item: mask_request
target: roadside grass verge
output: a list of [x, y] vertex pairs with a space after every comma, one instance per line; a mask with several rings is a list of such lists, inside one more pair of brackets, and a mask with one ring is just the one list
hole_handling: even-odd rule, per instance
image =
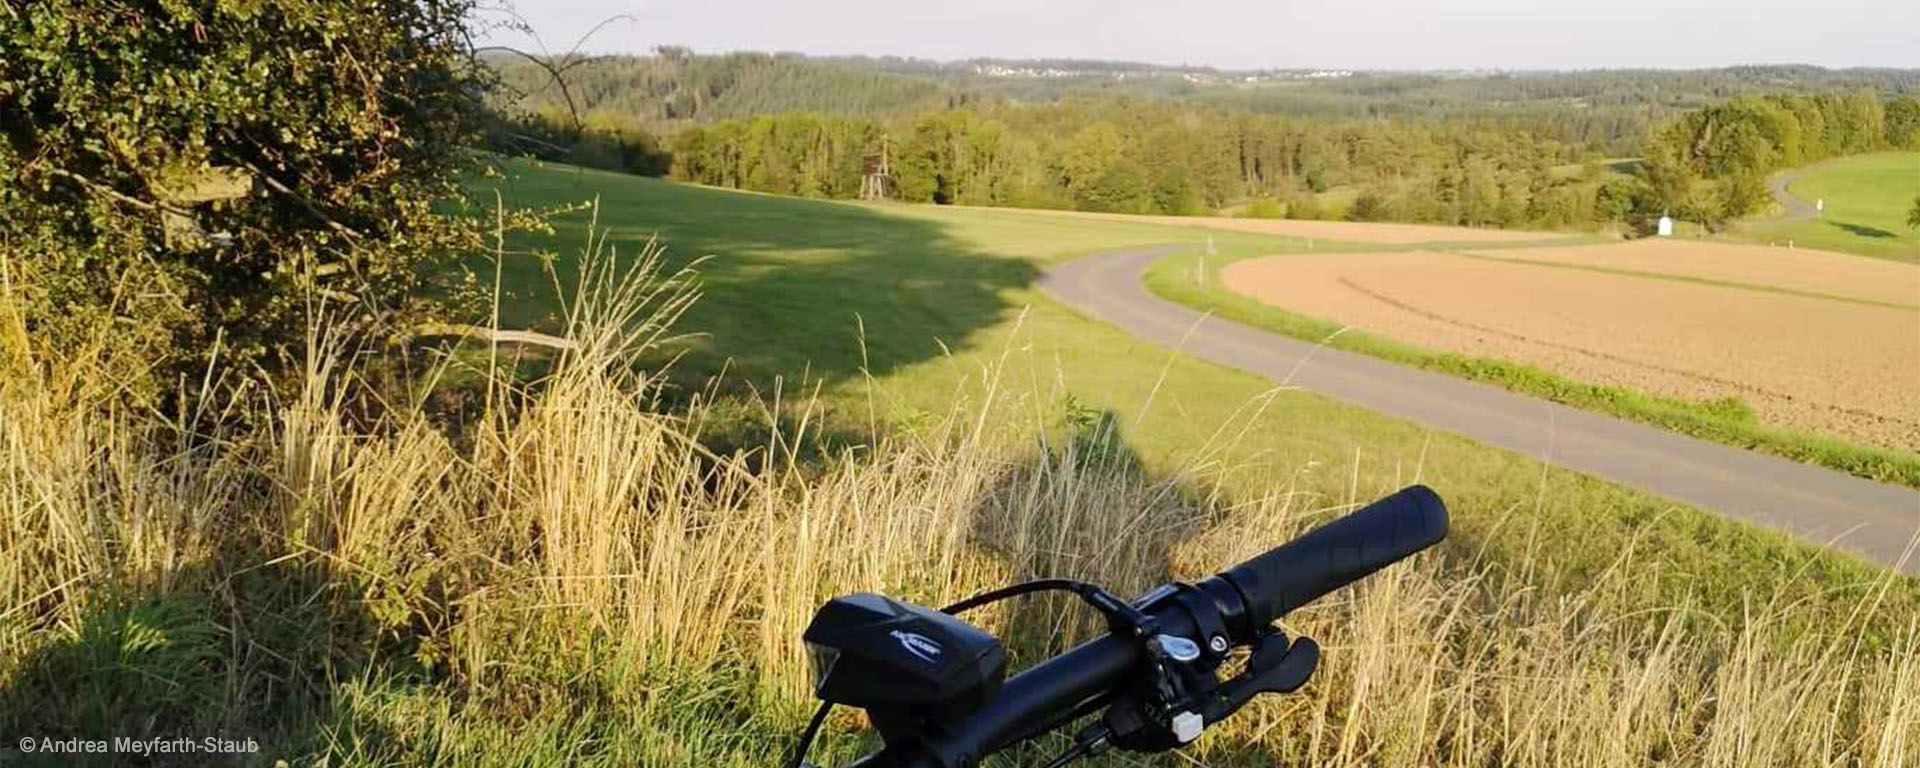
[[[82, 350], [37, 347], [0, 279], [0, 733], [56, 738], [219, 734], [260, 740], [260, 764], [342, 767], [437, 765], [774, 765], [805, 717], [808, 671], [799, 632], [823, 598], [871, 589], [932, 605], [1024, 578], [1070, 574], [1130, 593], [1166, 578], [1200, 578], [1370, 499], [1357, 462], [1344, 495], [1330, 497], [1293, 466], [1269, 467], [1271, 483], [1252, 483], [1242, 434], [1180, 447], [1186, 458], [1163, 472], [1139, 456], [1126, 424], [1049, 378], [1022, 378], [1037, 363], [1018, 333], [927, 418], [808, 463], [794, 450], [828, 402], [757, 403], [771, 418], [764, 444], [721, 456], [702, 447], [710, 422], [739, 416], [698, 404], [663, 412], [658, 370], [635, 366], [679, 316], [693, 285], [637, 252], [625, 263], [584, 258], [562, 335], [578, 343], [537, 380], [482, 377], [474, 416], [451, 420], [401, 397], [370, 424], [353, 402], [368, 392], [373, 354], [339, 346], [317, 327], [301, 379], [283, 393], [216, 392], [186, 413], [250, 412], [259, 430], [112, 406], [112, 385]], [[1567, 539], [1548, 518], [1511, 514], [1502, 502], [1548, 508], [1576, 489], [1534, 466], [1535, 491], [1517, 499], [1450, 493], [1458, 526], [1449, 543], [1287, 618], [1286, 628], [1322, 641], [1325, 664], [1301, 694], [1260, 702], [1189, 753], [1209, 765], [1643, 766], [1904, 766], [1920, 740], [1920, 589], [1913, 581], [1681, 509], [1626, 519], [1585, 508], [1616, 536]], [[973, 617], [1008, 640], [1022, 666], [1097, 631], [1099, 620], [1066, 599], [996, 605]], [[838, 766], [873, 744], [857, 717], [833, 720], [817, 761]], [[114, 765], [121, 756], [10, 754], [21, 765]], [[1398, 482], [1457, 472], [1437, 459], [1389, 469]], [[1187, 765], [1180, 754], [1147, 761], [1112, 755], [1095, 765]], [[992, 765], [1024, 765], [1061, 745], [1051, 740]], [[1559, 567], [1576, 550], [1593, 550], [1590, 570]]]
[[1274, 255], [1241, 245], [1209, 258], [1189, 252], [1170, 256], [1151, 265], [1144, 278], [1148, 289], [1163, 298], [1247, 325], [1357, 353], [1499, 386], [1508, 390], [1656, 426], [1684, 434], [1841, 471], [1868, 479], [1920, 488], [1920, 454], [1852, 443], [1831, 437], [1771, 427], [1756, 422], [1749, 407], [1736, 398], [1696, 401], [1660, 397], [1612, 386], [1578, 382], [1532, 365], [1435, 351], [1275, 307], [1220, 287], [1217, 271], [1235, 261]]

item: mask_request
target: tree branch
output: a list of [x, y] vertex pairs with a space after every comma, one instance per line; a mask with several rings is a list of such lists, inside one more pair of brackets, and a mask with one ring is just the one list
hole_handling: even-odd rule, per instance
[[164, 203], [146, 201], [126, 195], [108, 186], [77, 173], [58, 168], [49, 168], [48, 172], [53, 175], [74, 181], [92, 191], [122, 203], [136, 207], [149, 212], [166, 212], [189, 217], [192, 212]]
[[630, 14], [618, 14], [604, 19], [578, 39], [574, 45], [563, 55], [556, 57], [547, 50], [526, 20], [510, 10], [506, 12], [517, 22], [517, 29], [533, 39], [543, 52], [543, 56], [537, 56], [510, 46], [499, 45], [475, 47], [470, 47], [470, 57], [477, 62], [480, 54], [495, 51], [515, 54], [533, 63], [546, 71], [554, 83], [558, 85], [566, 102], [575, 130], [584, 132], [584, 124], [578, 105], [564, 77], [566, 72], [576, 66], [585, 63], [586, 59], [578, 58], [579, 50], [587, 41], [606, 27], [617, 21], [639, 21]]
[[365, 238], [363, 234], [333, 219], [320, 210], [307, 198], [268, 174], [251, 162], [242, 160], [242, 164], [254, 172], [270, 189], [292, 199], [310, 215], [353, 240]]
[[564, 351], [577, 350], [578, 344], [573, 340], [529, 330], [504, 330], [471, 325], [450, 323], [425, 323], [412, 327], [407, 334], [395, 338], [393, 343], [401, 343], [411, 338], [422, 337], [458, 337], [482, 340], [492, 343], [515, 343], [541, 346]]

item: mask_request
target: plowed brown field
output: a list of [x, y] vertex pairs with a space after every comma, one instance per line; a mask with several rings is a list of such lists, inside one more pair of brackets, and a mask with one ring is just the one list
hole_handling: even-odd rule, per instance
[[1553, 247], [1466, 251], [1491, 258], [1570, 265], [1600, 269], [1652, 273], [1749, 286], [1764, 286], [1792, 292], [1817, 294], [1920, 307], [1920, 270], [1909, 264], [1812, 250], [1664, 239], [1646, 239], [1601, 247]]
[[[1301, 314], [1335, 320], [1376, 334], [1435, 349], [1535, 364], [1574, 379], [1693, 400], [1735, 396], [1751, 404], [1765, 423], [1848, 436], [1873, 444], [1920, 449], [1920, 267], [1809, 252], [1743, 253], [1773, 249], [1679, 243], [1634, 243], [1604, 246], [1490, 251], [1479, 257], [1432, 251], [1281, 256], [1232, 263], [1221, 271], [1228, 288]], [[1492, 260], [1513, 258], [1679, 276], [1686, 280]], [[1694, 280], [1740, 283], [1761, 288], [1703, 284]]]

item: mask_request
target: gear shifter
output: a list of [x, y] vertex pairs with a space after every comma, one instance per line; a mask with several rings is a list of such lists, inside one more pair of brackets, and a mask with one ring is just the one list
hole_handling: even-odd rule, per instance
[[1206, 722], [1217, 722], [1236, 712], [1255, 696], [1264, 693], [1290, 693], [1302, 687], [1310, 678], [1317, 667], [1319, 648], [1315, 641], [1303, 637], [1291, 643], [1285, 634], [1277, 630], [1261, 638], [1245, 670], [1239, 675], [1221, 685], [1206, 711]]

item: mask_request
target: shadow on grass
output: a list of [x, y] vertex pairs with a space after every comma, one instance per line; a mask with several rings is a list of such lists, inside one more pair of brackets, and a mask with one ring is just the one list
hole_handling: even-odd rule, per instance
[[[1050, 577], [1090, 581], [1128, 599], [1177, 577], [1204, 578], [1209, 574], [1177, 572], [1178, 553], [1211, 535], [1210, 525], [1233, 524], [1213, 516], [1231, 497], [1187, 481], [1174, 481], [1146, 467], [1121, 430], [1122, 418], [1112, 410], [1083, 408], [1068, 400], [1060, 437], [1009, 468], [992, 488], [982, 493], [971, 513], [974, 544], [989, 553], [1028, 552], [1027, 560], [1011, 562], [1010, 583]], [[1052, 594], [1023, 598], [1008, 608], [998, 633], [1015, 658], [1013, 675], [1104, 632], [1104, 625], [1097, 613], [1070, 595]], [[1289, 764], [1285, 747], [1265, 737], [1265, 729], [1226, 728], [1209, 736], [1203, 753], [1191, 750], [1148, 756], [1118, 751], [1074, 765], [1103, 768], [1200, 764], [1240, 767]], [[1067, 746], [1068, 738], [1101, 715], [1097, 711], [981, 762], [991, 768], [1044, 764]], [[1443, 544], [1444, 549], [1475, 548], [1483, 544], [1471, 539]], [[1278, 726], [1296, 733], [1312, 724], [1304, 719]], [[1283, 545], [1285, 540], [1262, 542], [1262, 549]], [[1309, 685], [1333, 685], [1316, 678]]]
[[1892, 239], [1898, 237], [1895, 233], [1875, 227], [1864, 225], [1828, 220], [1829, 224], [1856, 236], [1880, 239]]
[[[1004, 292], [1033, 283], [1038, 273], [1030, 263], [975, 251], [936, 223], [892, 215], [870, 207], [716, 190], [623, 175], [515, 163], [502, 189], [517, 205], [549, 206], [599, 200], [598, 228], [611, 231], [611, 243], [621, 255], [636, 254], [655, 233], [668, 248], [668, 263], [676, 268], [698, 260], [702, 297], [678, 326], [701, 331], [684, 345], [680, 376], [705, 378], [726, 369], [730, 376], [763, 382], [779, 374], [832, 381], [858, 376], [863, 369], [877, 376], [967, 345], [974, 334], [1004, 320], [1012, 311]], [[510, 256], [501, 273], [507, 295], [501, 321], [510, 327], [553, 326], [559, 316], [553, 281], [538, 258]], [[559, 285], [572, 286], [576, 255], [594, 217], [580, 211], [560, 218], [552, 238], [522, 238], [517, 247], [555, 250]]]
[[[264, 765], [310, 753], [341, 716], [334, 707], [336, 681], [356, 679], [381, 651], [381, 638], [355, 584], [312, 561], [263, 557], [264, 550], [235, 540], [220, 556], [175, 570], [160, 580], [97, 587], [76, 619], [45, 626], [37, 634], [48, 639], [15, 662], [0, 693], [0, 764], [25, 766]], [[104, 742], [104, 751], [74, 753], [60, 743]], [[40, 745], [31, 752], [19, 748], [31, 737]]]
[[[974, 504], [970, 513], [973, 544], [998, 557], [1024, 552], [1023, 559], [1007, 560], [1009, 584], [1056, 577], [1095, 583], [1122, 597], [1132, 598], [1170, 578], [1172, 553], [1181, 540], [1200, 529], [1201, 512], [1178, 493], [1154, 494], [1155, 483], [1120, 431], [1120, 418], [1112, 411], [1080, 408], [1070, 401], [1056, 443], [1038, 445], [1032, 455], [1005, 470]], [[1064, 592], [1023, 599], [1009, 606], [1002, 638], [1023, 665], [1044, 659], [1098, 633], [1105, 625], [1097, 613], [1076, 597]]]

